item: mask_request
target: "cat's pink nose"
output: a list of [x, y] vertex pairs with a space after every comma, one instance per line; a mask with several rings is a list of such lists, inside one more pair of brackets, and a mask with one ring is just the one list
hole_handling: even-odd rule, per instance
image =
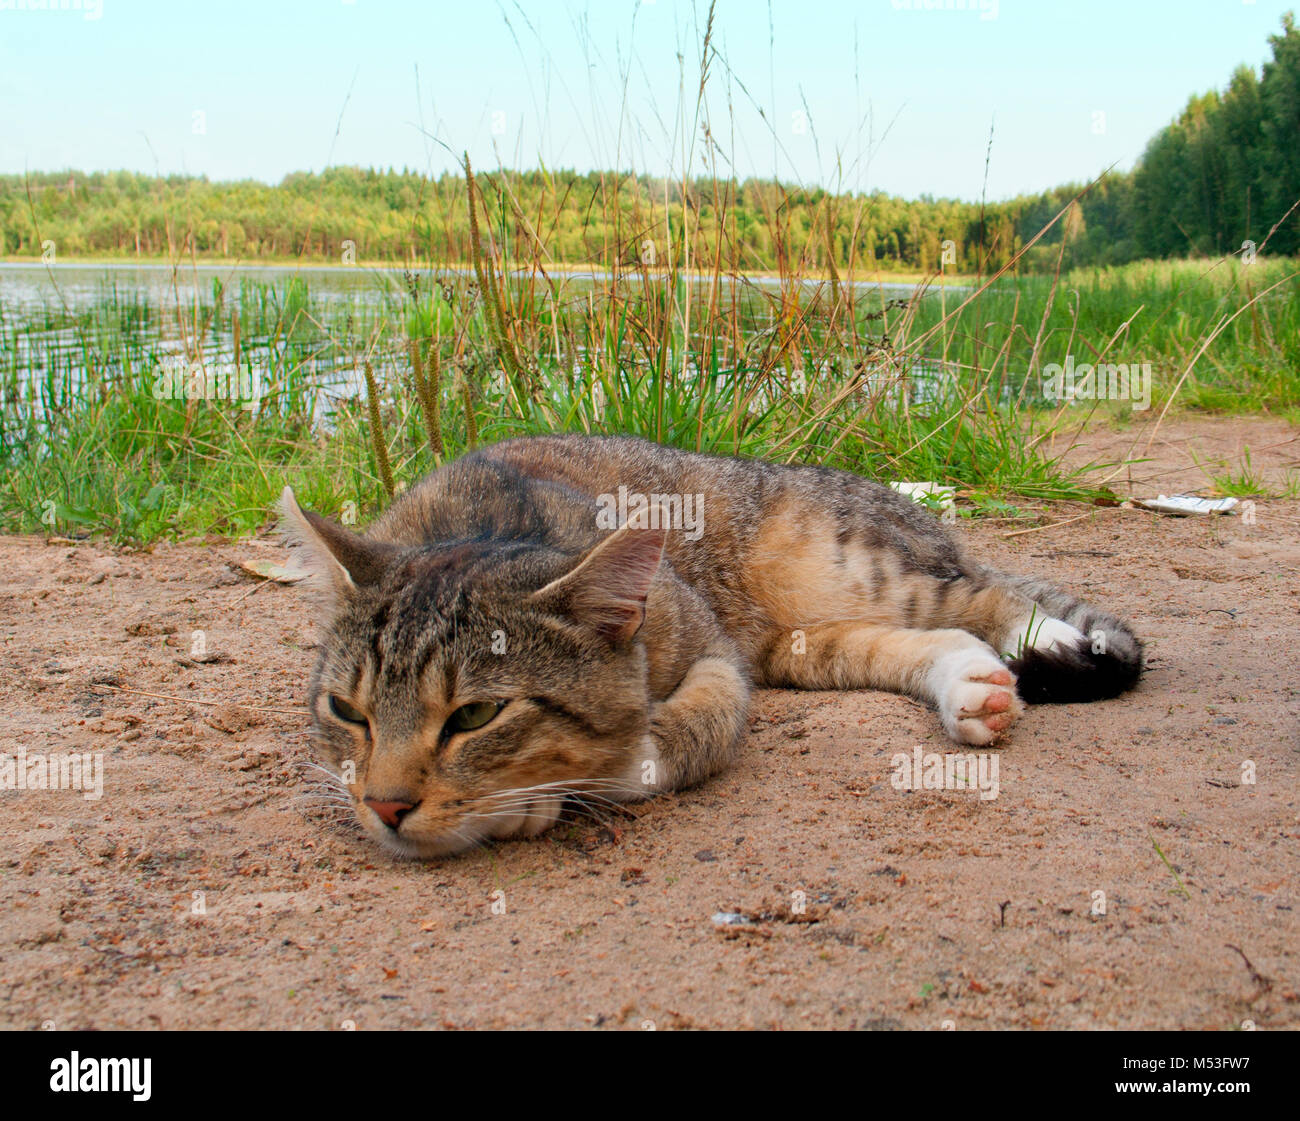
[[394, 829], [398, 828], [403, 817], [415, 808], [415, 804], [398, 801], [384, 801], [366, 796], [364, 803], [375, 812], [386, 825]]

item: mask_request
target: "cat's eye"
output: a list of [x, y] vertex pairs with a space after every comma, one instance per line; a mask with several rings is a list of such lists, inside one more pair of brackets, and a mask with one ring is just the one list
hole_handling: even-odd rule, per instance
[[368, 726], [368, 719], [363, 713], [341, 697], [331, 694], [328, 702], [331, 713], [337, 718], [342, 721], [363, 726]]
[[504, 706], [502, 702], [476, 702], [459, 707], [450, 715], [444, 727], [444, 733], [471, 731], [483, 727], [496, 717]]

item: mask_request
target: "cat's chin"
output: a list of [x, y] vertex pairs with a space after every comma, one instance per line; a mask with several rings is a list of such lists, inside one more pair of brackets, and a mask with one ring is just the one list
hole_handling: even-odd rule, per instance
[[389, 830], [384, 834], [368, 831], [368, 836], [394, 857], [409, 860], [430, 860], [458, 855], [483, 843], [488, 838], [484, 833], [476, 837], [471, 835], [413, 836], [409, 837], [396, 834]]
[[424, 833], [416, 831], [399, 833], [387, 828], [381, 830], [367, 829], [367, 834], [392, 854], [404, 859], [425, 860], [456, 855], [494, 840], [529, 839], [544, 833], [558, 821], [564, 805], [564, 796], [535, 798], [515, 814], [470, 815], [445, 831]]

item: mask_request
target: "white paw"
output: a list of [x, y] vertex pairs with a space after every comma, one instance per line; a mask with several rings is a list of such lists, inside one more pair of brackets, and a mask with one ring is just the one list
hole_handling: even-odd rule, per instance
[[487, 835], [497, 839], [524, 837], [535, 837], [552, 827], [561, 815], [565, 799], [563, 795], [546, 795], [535, 798], [514, 813], [504, 814], [492, 820]]
[[951, 738], [960, 743], [984, 745], [992, 742], [1008, 729], [1025, 709], [1015, 690], [1015, 677], [990, 648], [976, 647], [956, 651], [940, 658], [931, 670], [930, 685], [945, 730]]
[[606, 796], [616, 801], [637, 801], [645, 799], [668, 788], [667, 777], [663, 772], [664, 767], [655, 735], [646, 732], [637, 750], [630, 754], [617, 778], [603, 790]]
[[1045, 652], [1055, 648], [1074, 649], [1081, 642], [1087, 642], [1086, 636], [1075, 627], [1065, 622], [1039, 613], [1025, 619], [1003, 644], [1001, 652], [1017, 658], [1027, 646]]

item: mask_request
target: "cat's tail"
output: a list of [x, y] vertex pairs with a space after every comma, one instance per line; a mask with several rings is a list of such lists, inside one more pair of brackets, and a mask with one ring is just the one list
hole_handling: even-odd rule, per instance
[[1030, 577], [1013, 576], [980, 565], [980, 576], [1031, 601], [1030, 619], [1021, 621], [1009, 653], [1009, 667], [1017, 676], [1017, 691], [1027, 703], [1070, 703], [1108, 699], [1135, 687], [1144, 668], [1143, 645], [1125, 620], [1081, 600], [1049, 582]]

